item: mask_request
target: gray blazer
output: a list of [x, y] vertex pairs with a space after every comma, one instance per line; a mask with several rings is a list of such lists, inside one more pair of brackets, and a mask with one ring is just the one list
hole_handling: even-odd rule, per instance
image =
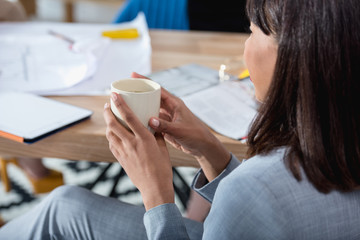
[[[336, 191], [326, 194], [318, 192], [307, 180], [304, 175], [302, 182], [297, 181], [285, 166], [283, 160], [285, 149], [279, 149], [266, 156], [255, 156], [241, 164], [233, 155], [228, 167], [213, 181], [208, 184], [201, 169], [197, 174], [192, 185], [195, 190], [212, 203], [212, 208], [204, 224], [203, 239], [329, 239], [360, 239], [360, 190], [349, 193], [343, 193]], [[164, 204], [149, 210], [144, 216], [144, 222], [147, 234], [149, 239], [189, 239], [182, 216], [175, 204]]]

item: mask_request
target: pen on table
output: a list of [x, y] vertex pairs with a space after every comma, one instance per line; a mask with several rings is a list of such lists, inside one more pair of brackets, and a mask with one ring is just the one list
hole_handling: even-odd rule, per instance
[[250, 75], [248, 69], [243, 70], [238, 76], [238, 79], [244, 79], [250, 77]]
[[69, 37], [64, 35], [64, 34], [59, 33], [52, 30], [49, 30], [48, 32], [49, 34], [54, 36], [67, 42], [70, 44], [70, 48], [72, 48], [75, 43], [75, 41]]
[[101, 36], [106, 37], [113, 39], [132, 39], [137, 38], [140, 36], [139, 31], [135, 28], [128, 28], [126, 29], [111, 30], [103, 31]]

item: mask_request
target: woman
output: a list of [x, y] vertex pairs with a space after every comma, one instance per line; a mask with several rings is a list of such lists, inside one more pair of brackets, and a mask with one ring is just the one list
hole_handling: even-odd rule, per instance
[[[197, 159], [203, 169], [195, 177], [193, 187], [213, 204], [204, 225], [182, 218], [174, 203], [171, 166], [162, 134], [153, 136], [143, 127], [118, 95], [111, 95], [134, 134], [128, 132], [115, 120], [106, 103], [104, 112], [110, 148], [133, 182], [141, 192], [146, 210], [96, 195], [82, 189], [63, 187], [56, 190], [36, 209], [27, 215], [7, 225], [0, 230], [0, 237], [18, 233], [23, 238], [35, 236], [81, 239], [104, 238], [143, 239], [147, 236], [151, 239], [242, 239], [360, 239], [360, 233], [360, 140], [360, 131], [357, 125], [360, 121], [359, 70], [357, 65], [360, 61], [360, 9], [356, 0], [250, 0], [247, 4], [252, 33], [247, 41], [244, 56], [255, 87], [257, 99], [263, 103], [249, 133], [249, 159], [241, 165], [188, 109], [181, 101], [164, 90], [162, 94], [162, 119], [152, 118], [149, 123], [157, 132], [161, 132], [170, 143]], [[20, 225], [25, 227], [19, 230], [15, 228]]]

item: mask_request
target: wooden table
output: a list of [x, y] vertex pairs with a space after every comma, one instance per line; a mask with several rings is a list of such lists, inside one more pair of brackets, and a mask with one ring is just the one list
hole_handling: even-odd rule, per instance
[[[94, 113], [91, 118], [85, 121], [52, 135], [35, 143], [29, 145], [16, 142], [0, 137], [0, 155], [5, 157], [8, 156], [25, 156], [59, 158], [77, 160], [99, 161], [110, 162], [116, 161], [108, 147], [108, 142], [105, 136], [105, 131], [106, 127], [102, 115], [104, 103], [109, 100], [109, 96], [77, 96], [63, 97], [55, 96], [51, 98], [92, 110]], [[247, 37], [247, 34], [227, 33], [193, 32], [171, 31], [150, 31], [152, 41], [153, 53], [152, 59], [153, 71], [160, 70], [188, 63], [199, 63], [217, 69], [219, 68], [220, 64], [230, 58], [237, 57], [241, 57], [243, 53], [244, 43]], [[191, 157], [169, 146], [170, 156], [174, 166], [198, 166], [197, 162]], [[244, 157], [247, 147], [239, 142], [220, 135], [215, 133], [215, 134], [226, 147], [230, 151], [240, 159]]]

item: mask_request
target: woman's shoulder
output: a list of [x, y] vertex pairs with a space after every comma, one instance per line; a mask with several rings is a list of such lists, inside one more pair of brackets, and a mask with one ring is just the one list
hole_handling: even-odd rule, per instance
[[240, 202], [255, 201], [263, 204], [266, 202], [269, 207], [282, 209], [281, 205], [287, 205], [288, 203], [293, 201], [294, 195], [306, 195], [315, 190], [308, 181], [297, 181], [285, 164], [286, 148], [279, 148], [265, 155], [258, 155], [246, 160], [241, 164], [226, 177], [220, 183], [217, 191], [217, 195], [232, 195], [240, 205]]
[[218, 189], [221, 192], [226, 192], [232, 195], [240, 195], [247, 198], [252, 197], [257, 199], [262, 198], [266, 198], [266, 201], [277, 201], [279, 197], [292, 190], [295, 185], [300, 183], [293, 177], [290, 171], [286, 168], [284, 160], [286, 152], [286, 148], [279, 148], [265, 155], [258, 155], [244, 161], [225, 178], [220, 183]]
[[283, 174], [288, 175], [288, 171], [285, 165], [284, 161], [286, 152], [286, 148], [279, 148], [274, 150], [267, 154], [257, 155], [249, 159], [243, 161], [243, 163], [234, 171], [230, 177], [235, 178], [241, 177], [242, 178], [255, 178], [260, 180], [262, 179], [266, 181], [275, 176], [279, 176], [279, 174]]
[[287, 148], [283, 147], [281, 148], [275, 149], [267, 154], [257, 155], [245, 161], [241, 164], [222, 181], [222, 187], [228, 188], [223, 185], [229, 185], [228, 187], [235, 188], [239, 188], [234, 191], [244, 191], [244, 189], [248, 189], [250, 191], [257, 189], [262, 192], [266, 192], [268, 200], [271, 198], [278, 200], [284, 196], [288, 196], [289, 192], [296, 191], [304, 191], [306, 192], [314, 190], [312, 186], [306, 179], [305, 175], [303, 181], [297, 181], [289, 169], [286, 167], [285, 160]]

